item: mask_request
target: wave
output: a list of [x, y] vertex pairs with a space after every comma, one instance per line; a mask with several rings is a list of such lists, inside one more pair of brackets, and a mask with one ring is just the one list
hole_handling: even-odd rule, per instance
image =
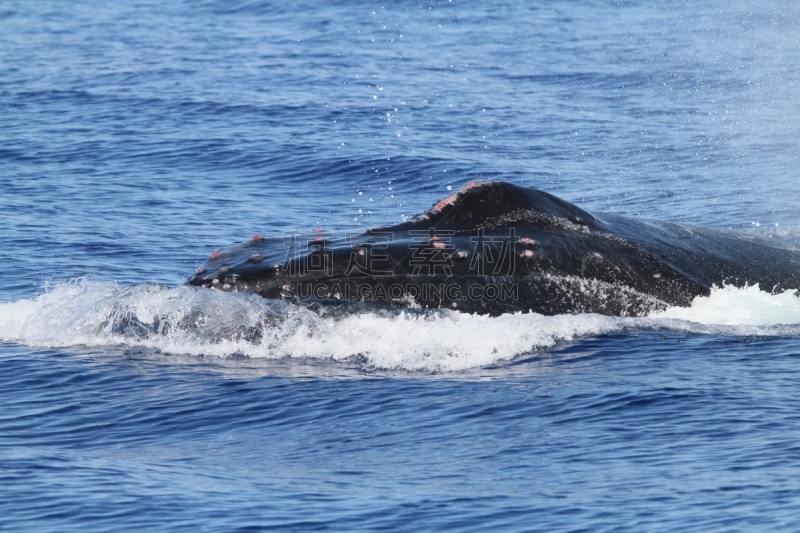
[[112, 346], [153, 349], [170, 354], [225, 357], [236, 356], [271, 359], [304, 358], [339, 361], [360, 359], [366, 368], [434, 372], [450, 372], [495, 365], [592, 336], [648, 329], [739, 336], [800, 336], [800, 299], [791, 291], [771, 295], [756, 286], [715, 288], [709, 297], [697, 297], [689, 308], [673, 307], [645, 318], [622, 318], [591, 314], [547, 316], [517, 313], [493, 317], [466, 314], [447, 310], [352, 308], [347, 310], [299, 305], [246, 293], [226, 293], [184, 286], [176, 288], [151, 284], [125, 286], [82, 278], [48, 288], [35, 298], [0, 304], [0, 341], [40, 348], [70, 348]]

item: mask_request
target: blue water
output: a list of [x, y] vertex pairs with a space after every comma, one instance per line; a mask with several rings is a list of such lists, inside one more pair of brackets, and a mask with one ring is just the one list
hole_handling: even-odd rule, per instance
[[792, 531], [800, 528], [800, 300], [793, 295], [723, 288], [689, 308], [642, 319], [577, 316], [506, 315], [492, 319], [450, 312], [392, 316], [375, 310], [338, 318], [252, 296], [182, 286], [212, 250], [252, 237], [320, 226], [336, 233], [402, 221], [471, 179], [502, 179], [543, 189], [591, 210], [737, 229], [799, 244], [800, 190], [800, 5], [775, 1], [634, 2], [628, 1], [462, 2], [247, 1], [27, 2], [8, 0], [0, 10], [0, 529], [45, 531], [224, 530]]

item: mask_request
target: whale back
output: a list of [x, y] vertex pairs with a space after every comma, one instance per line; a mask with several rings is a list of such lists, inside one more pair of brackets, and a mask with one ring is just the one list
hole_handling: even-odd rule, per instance
[[516, 222], [540, 225], [552, 225], [567, 222], [571, 224], [596, 230], [605, 229], [604, 224], [591, 214], [576, 206], [546, 192], [513, 184], [508, 182], [492, 181], [468, 183], [453, 194], [437, 202], [428, 210], [405, 223], [393, 226], [394, 230], [434, 227], [441, 229], [465, 230], [512, 225]]

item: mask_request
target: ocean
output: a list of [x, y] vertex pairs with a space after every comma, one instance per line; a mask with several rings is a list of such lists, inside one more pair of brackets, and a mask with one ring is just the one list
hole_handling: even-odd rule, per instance
[[340, 234], [399, 222], [425, 210], [469, 180], [502, 180], [547, 191], [590, 211], [732, 229], [800, 248], [800, 5], [769, 0], [468, 2], [274, 1], [7, 1], [0, 6], [0, 527], [10, 531], [386, 531], [796, 531], [800, 518], [800, 299], [791, 291], [723, 286], [688, 306], [637, 318], [520, 313], [489, 317], [444, 310], [395, 314], [371, 307], [341, 317], [290, 302], [186, 286], [186, 281], [214, 250], [260, 235], [274, 237], [318, 227]]

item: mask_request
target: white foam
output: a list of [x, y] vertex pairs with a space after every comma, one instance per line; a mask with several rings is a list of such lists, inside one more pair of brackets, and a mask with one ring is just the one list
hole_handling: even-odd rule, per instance
[[713, 289], [710, 297], [698, 297], [693, 300], [691, 307], [672, 307], [663, 312], [651, 314], [651, 318], [673, 318], [700, 324], [734, 326], [759, 326], [792, 325], [800, 324], [800, 300], [792, 290], [774, 294], [760, 290], [758, 285], [741, 288], [729, 286]]
[[117, 346], [154, 348], [167, 353], [224, 357], [239, 353], [255, 358], [297, 357], [342, 360], [358, 357], [374, 368], [448, 372], [496, 364], [585, 337], [634, 329], [652, 328], [737, 335], [800, 335], [800, 299], [790, 292], [770, 294], [756, 287], [715, 289], [709, 297], [697, 298], [689, 308], [672, 308], [643, 319], [608, 317], [594, 314], [547, 316], [520, 313], [491, 317], [443, 311], [425, 313], [364, 311], [353, 314], [318, 314], [306, 308], [243, 293], [232, 294], [191, 287], [170, 288], [156, 285], [121, 287], [115, 284], [82, 279], [56, 286], [33, 299], [0, 304], [0, 341], [39, 347]]

